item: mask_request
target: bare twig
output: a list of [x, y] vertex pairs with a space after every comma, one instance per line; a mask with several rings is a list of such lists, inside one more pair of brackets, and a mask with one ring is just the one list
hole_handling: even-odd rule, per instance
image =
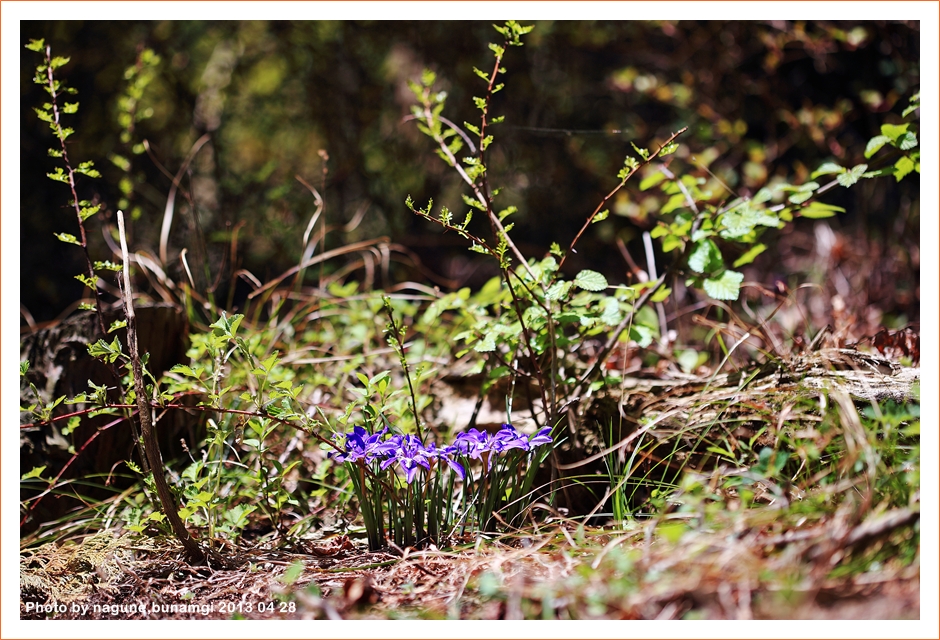
[[689, 127], [684, 127], [673, 134], [652, 154], [646, 159], [641, 161], [622, 178], [620, 183], [609, 193], [605, 196], [595, 209], [588, 217], [584, 224], [572, 241], [567, 251], [560, 261], [558, 269], [560, 271], [568, 255], [574, 252], [575, 246], [585, 231], [589, 227], [605, 205], [627, 182], [639, 169], [647, 165], [654, 160], [662, 153], [663, 149], [672, 144], [677, 137], [686, 131]]

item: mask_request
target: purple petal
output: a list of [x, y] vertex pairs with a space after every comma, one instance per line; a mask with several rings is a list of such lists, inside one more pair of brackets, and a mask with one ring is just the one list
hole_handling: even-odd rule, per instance
[[529, 439], [529, 446], [534, 448], [535, 447], [544, 444], [548, 444], [552, 442], [551, 433], [551, 427], [545, 427], [540, 430]]

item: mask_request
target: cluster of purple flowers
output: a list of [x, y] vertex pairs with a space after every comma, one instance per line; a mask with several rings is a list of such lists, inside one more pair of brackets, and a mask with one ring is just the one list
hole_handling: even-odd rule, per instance
[[[452, 445], [439, 448], [433, 442], [426, 446], [414, 435], [389, 435], [388, 426], [371, 435], [360, 425], [345, 435], [344, 447], [328, 456], [339, 462], [362, 462], [369, 464], [378, 459], [383, 470], [397, 463], [405, 474], [408, 484], [412, 482], [420, 467], [429, 470], [436, 461], [443, 461], [463, 480], [466, 475], [465, 467], [456, 459], [461, 457], [480, 460], [485, 458], [491, 467], [495, 455], [514, 449], [528, 452], [540, 446], [551, 442], [551, 427], [543, 428], [530, 437], [520, 433], [511, 424], [503, 424], [495, 435], [474, 429], [459, 434]], [[333, 439], [344, 437], [339, 434]]]

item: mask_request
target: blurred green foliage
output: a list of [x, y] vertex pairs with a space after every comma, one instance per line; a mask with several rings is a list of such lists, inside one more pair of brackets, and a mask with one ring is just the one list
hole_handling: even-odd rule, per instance
[[[466, 254], [456, 234], [442, 236], [413, 217], [403, 203], [407, 194], [462, 210], [460, 180], [428, 150], [413, 122], [405, 122], [414, 99], [406, 84], [431, 67], [448, 93], [454, 122], [474, 119], [471, 93], [479, 84], [472, 71], [493, 32], [490, 22], [158, 22], [50, 21], [21, 23], [22, 40], [43, 38], [72, 61], [60, 71], [83, 98], [71, 143], [80, 157], [95, 159], [105, 179], [79, 183], [79, 196], [102, 203], [104, 224], [119, 205], [132, 213], [131, 246], [156, 253], [170, 182], [201, 135], [210, 134], [182, 177], [170, 242], [168, 274], [183, 279], [178, 253], [187, 246], [190, 261], [206, 259], [192, 270], [199, 289], [230, 287], [233, 270], [245, 267], [263, 282], [297, 263], [303, 250], [301, 237], [316, 204], [295, 175], [322, 191], [326, 225], [346, 224], [368, 206], [359, 226], [331, 236], [326, 248], [385, 234], [416, 251], [427, 265], [454, 285], [479, 285], [495, 273]], [[867, 143], [885, 122], [896, 123], [919, 83], [919, 27], [917, 23], [669, 22], [539, 22], [506, 75], [513, 94], [496, 96], [493, 112], [507, 117], [488, 162], [507, 204], [517, 206], [515, 237], [525, 255], [541, 255], [559, 237], [572, 237], [609, 185], [631, 140], [661, 140], [683, 126], [691, 127], [673, 162], [717, 185], [719, 180], [744, 197], [775, 179], [799, 185], [826, 160], [850, 167], [863, 161]], [[50, 136], [31, 109], [43, 99], [31, 82], [33, 61], [23, 56], [21, 78], [21, 244], [22, 302], [38, 321], [57, 316], [82, 294], [71, 275], [81, 269], [59, 251], [52, 233], [63, 229], [62, 198], [44, 185]], [[897, 184], [865, 185], [836, 194], [833, 203], [848, 210], [840, 222], [854, 222], [898, 245], [918, 242], [917, 205], [899, 221], [899, 201], [918, 201], [919, 176]], [[630, 243], [653, 224], [644, 195], [635, 184], [618, 195], [608, 219], [593, 226], [568, 266], [573, 274], [588, 267], [613, 275], [624, 271], [614, 239]], [[391, 279], [422, 278], [404, 264], [392, 264]], [[92, 255], [108, 256], [102, 233], [93, 238]], [[238, 252], [232, 265], [232, 235], [238, 232]]]

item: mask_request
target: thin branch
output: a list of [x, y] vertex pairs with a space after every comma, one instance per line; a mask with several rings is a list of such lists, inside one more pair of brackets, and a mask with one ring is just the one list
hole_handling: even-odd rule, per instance
[[638, 163], [636, 167], [631, 170], [612, 191], [605, 196], [595, 209], [588, 217], [584, 224], [572, 241], [567, 252], [563, 255], [558, 267], [559, 273], [563, 265], [569, 254], [575, 252], [575, 246], [585, 231], [589, 227], [605, 205], [619, 190], [623, 188], [628, 180], [641, 168], [647, 165], [657, 158], [661, 153], [663, 149], [670, 145], [678, 136], [687, 131], [688, 127], [684, 127], [671, 135], [657, 150], [646, 159]]
[[143, 370], [137, 342], [136, 320], [129, 271], [129, 261], [124, 222], [123, 212], [118, 210], [117, 215], [123, 262], [124, 304], [127, 322], [127, 331], [128, 347], [132, 366], [136, 399], [145, 455], [148, 460], [163, 512], [190, 558], [196, 561], [204, 561], [206, 554], [198, 542], [191, 537], [177, 510], [177, 501], [169, 489], [164, 472], [164, 467], [152, 419], [151, 409], [143, 376]]

